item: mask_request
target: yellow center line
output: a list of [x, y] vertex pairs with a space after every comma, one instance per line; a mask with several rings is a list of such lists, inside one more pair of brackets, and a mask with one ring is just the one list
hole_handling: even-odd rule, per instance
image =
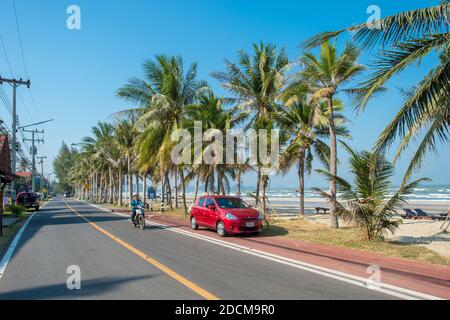
[[171, 269], [158, 261], [119, 238], [102, 228], [95, 223], [91, 221], [87, 218], [79, 213], [63, 200], [66, 206], [73, 212], [78, 216], [88, 223], [92, 227], [116, 242], [136, 255], [143, 259], [148, 263], [152, 265], [161, 271], [165, 273], [177, 281], [190, 289], [202, 297], [208, 300], [219, 300], [219, 298], [199, 286]]

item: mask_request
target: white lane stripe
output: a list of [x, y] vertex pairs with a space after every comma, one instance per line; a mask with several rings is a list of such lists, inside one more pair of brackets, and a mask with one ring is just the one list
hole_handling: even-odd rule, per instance
[[[379, 292], [391, 295], [402, 299], [413, 300], [421, 299], [434, 300], [443, 300], [442, 298], [391, 285], [385, 283], [381, 283], [379, 288], [374, 287], [368, 288], [368, 283], [367, 279], [350, 274], [330, 269], [296, 260], [269, 253], [234, 244], [206, 236], [193, 233], [189, 231], [177, 229], [166, 225], [147, 220], [146, 221], [148, 224], [162, 228], [167, 231], [175, 232], [181, 234], [235, 250], [286, 265], [338, 280]], [[85, 202], [83, 202], [100, 210], [124, 217], [128, 217], [128, 215], [116, 212]]]
[[[14, 240], [12, 241], [5, 254], [0, 262], [0, 280], [4, 274], [7, 267], [17, 247], [22, 236], [33, 217], [37, 214], [36, 213], [35, 211], [28, 219], [15, 236]], [[49, 201], [40, 208], [44, 208], [51, 201]]]

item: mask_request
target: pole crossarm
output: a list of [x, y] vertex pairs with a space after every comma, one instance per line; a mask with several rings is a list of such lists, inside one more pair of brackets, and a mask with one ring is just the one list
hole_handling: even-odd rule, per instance
[[0, 84], [1, 86], [4, 82], [7, 83], [8, 83], [14, 86], [25, 85], [29, 88], [31, 87], [31, 81], [29, 80], [25, 81], [21, 79], [17, 80], [18, 79], [12, 79], [2, 78], [0, 75]]

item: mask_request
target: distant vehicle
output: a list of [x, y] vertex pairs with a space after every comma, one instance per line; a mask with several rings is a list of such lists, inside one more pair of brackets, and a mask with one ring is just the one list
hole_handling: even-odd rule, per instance
[[40, 200], [38, 194], [34, 193], [26, 192], [22, 192], [17, 196], [16, 201], [16, 205], [20, 205], [26, 208], [27, 209], [35, 209], [35, 211], [39, 211], [40, 207]]
[[65, 192], [64, 194], [64, 198], [69, 198], [70, 197], [70, 193], [69, 192]]
[[205, 196], [200, 198], [192, 207], [190, 213], [191, 228], [196, 230], [201, 226], [217, 231], [219, 236], [224, 237], [228, 235], [247, 234], [257, 234], [261, 232], [263, 227], [263, 216], [256, 210], [248, 206], [240, 198], [227, 196]]

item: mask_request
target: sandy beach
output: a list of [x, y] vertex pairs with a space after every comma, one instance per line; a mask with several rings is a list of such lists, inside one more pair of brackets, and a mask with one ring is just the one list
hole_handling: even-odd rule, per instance
[[[294, 216], [298, 215], [299, 199], [293, 198], [269, 198], [269, 206], [274, 209], [281, 216]], [[447, 212], [450, 202], [443, 201], [437, 200], [411, 200], [405, 208], [414, 209], [419, 208], [427, 212], [434, 213], [442, 213]], [[305, 198], [305, 210], [307, 215], [316, 214], [315, 208], [318, 207], [329, 208], [328, 204], [325, 200], [321, 199], [313, 198]], [[244, 197], [245, 201], [253, 205], [254, 200], [250, 198]]]

